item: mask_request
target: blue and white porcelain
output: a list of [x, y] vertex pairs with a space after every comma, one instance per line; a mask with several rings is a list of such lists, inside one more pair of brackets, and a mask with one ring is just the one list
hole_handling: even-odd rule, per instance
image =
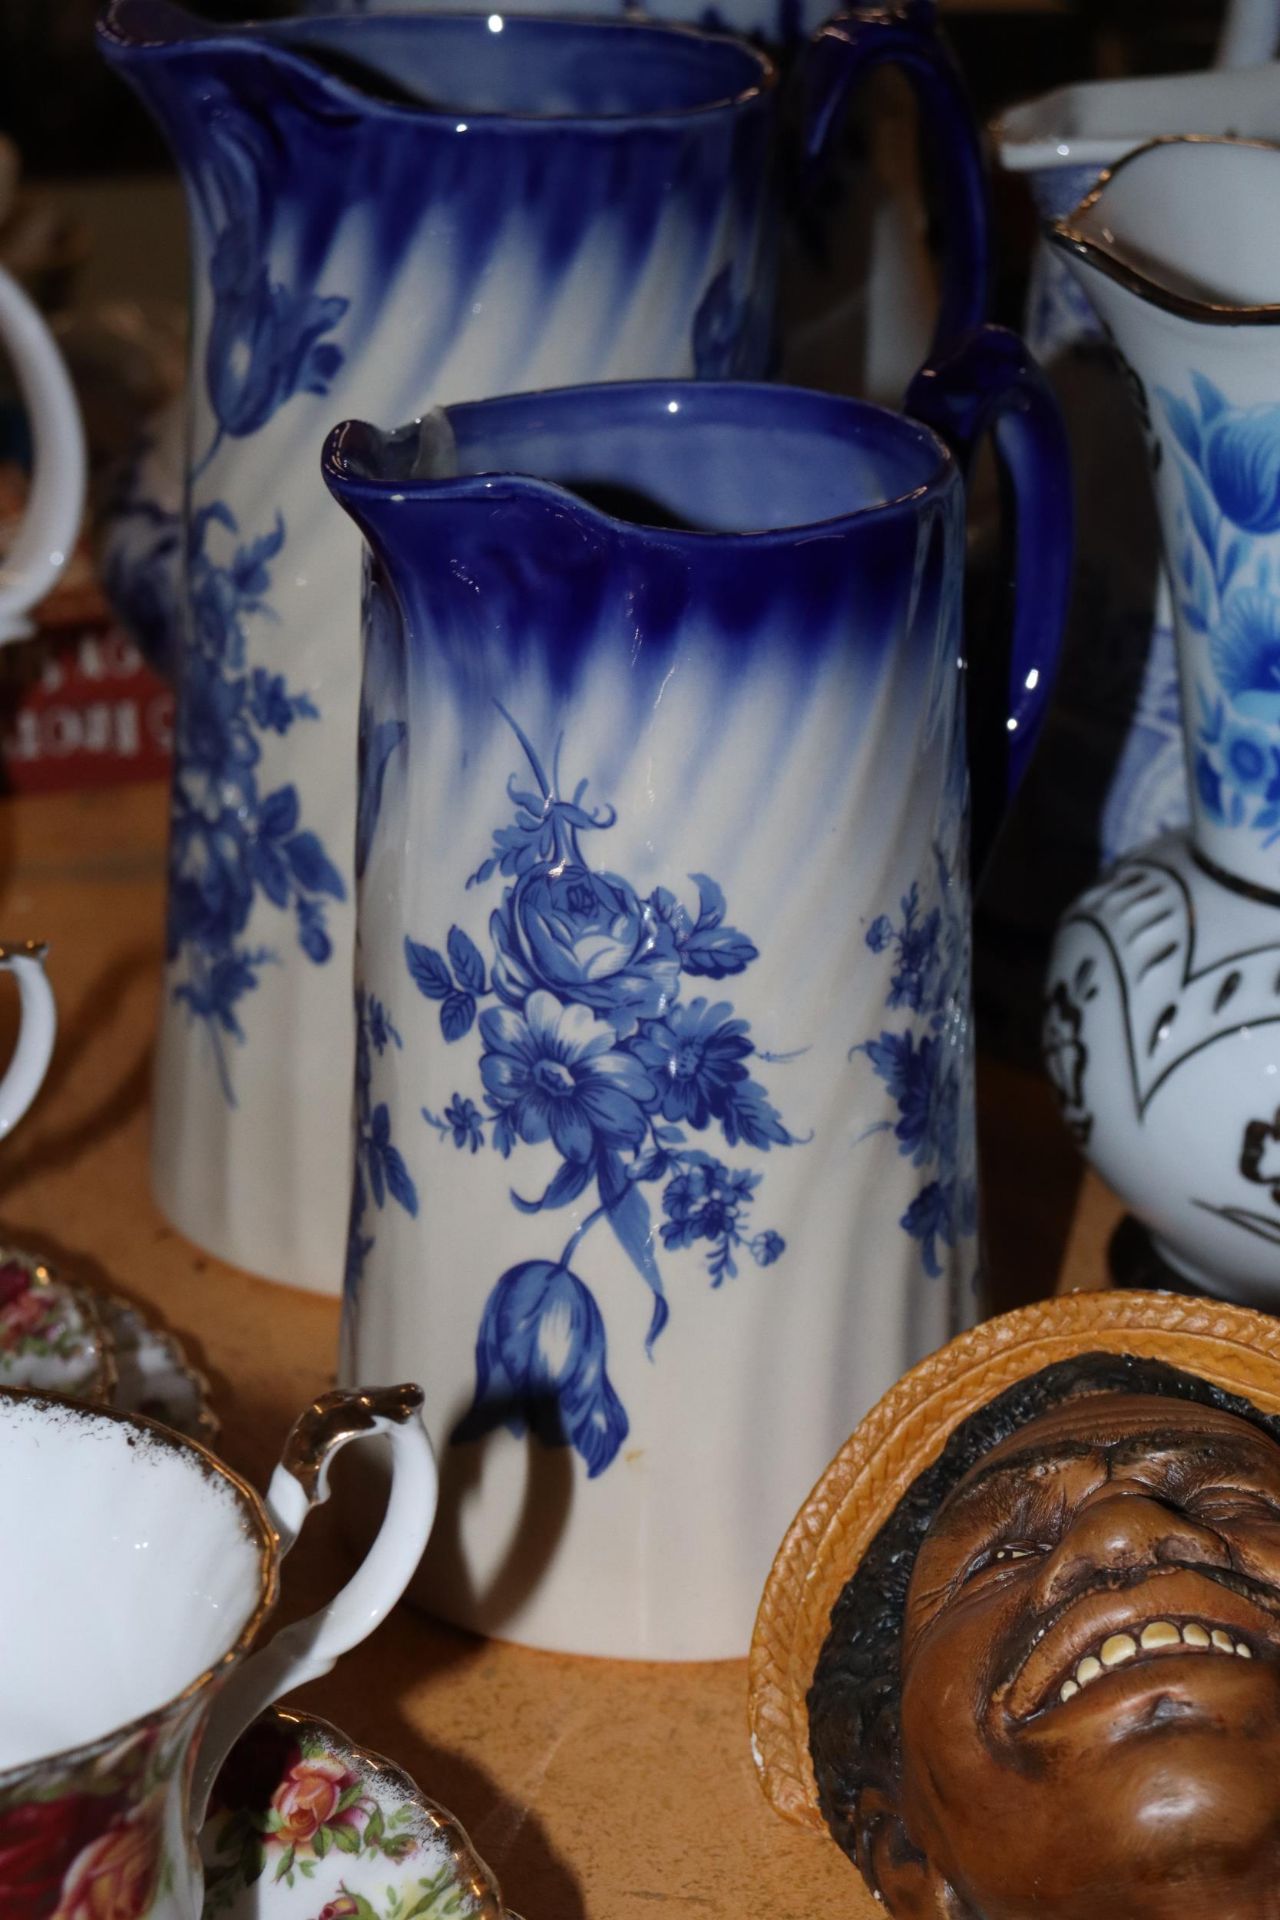
[[1189, 829], [1132, 852], [1069, 912], [1058, 932], [1050, 978], [1045, 1047], [1071, 1126], [1089, 1157], [1154, 1233], [1159, 1251], [1178, 1270], [1207, 1288], [1267, 1306], [1280, 1304], [1280, 1177], [1270, 1128], [1280, 1137], [1280, 577], [1280, 249], [1265, 211], [1280, 194], [1280, 148], [1230, 141], [1178, 140], [1147, 147], [1118, 165], [1100, 187], [1053, 230], [1061, 260], [1079, 276], [1123, 361], [1149, 449], [1175, 613], [1191, 806]]
[[[808, 119], [819, 135], [807, 172], [794, 186], [781, 266], [779, 348], [784, 379], [898, 406], [910, 380], [931, 349], [980, 324], [988, 314], [989, 247], [985, 166], [978, 129], [964, 83], [939, 22], [936, 0], [851, 0], [837, 10], [825, 0], [660, 0], [659, 4], [624, 9], [751, 35], [787, 60], [834, 13], [820, 44], [808, 54], [803, 82], [814, 96]], [[831, 139], [833, 117], [843, 118], [857, 80], [884, 66], [896, 68], [915, 97], [878, 90], [866, 101], [849, 138]], [[304, 12], [346, 11], [368, 17], [399, 10], [439, 11], [440, 0], [316, 0]], [[597, 0], [519, 0], [510, 14], [605, 12]], [[917, 111], [931, 127], [922, 173]]]
[[[1042, 241], [1035, 252], [1023, 333], [1065, 405], [1077, 479], [1078, 568], [1058, 693], [1025, 797], [1023, 831], [997, 882], [1000, 907], [1049, 925], [1068, 898], [1128, 849], [1188, 822], [1188, 801], [1172, 601], [1159, 554], [1159, 532], [1145, 477], [1145, 448], [1089, 292], [1053, 247]], [[1237, 133], [1280, 138], [1280, 65], [1229, 73], [1219, 71], [1068, 86], [1010, 110], [993, 130], [1001, 165], [1026, 179], [1040, 217], [1049, 224], [1070, 212], [1121, 157], [1160, 135]]]
[[[348, 423], [329, 442], [325, 478], [368, 538], [359, 820], [355, 1167], [341, 1365], [345, 1377], [397, 1360], [421, 1369], [445, 1465], [445, 1518], [417, 1590], [432, 1610], [486, 1632], [577, 1652], [665, 1658], [741, 1656], [780, 1523], [855, 1410], [978, 1310], [966, 763], [960, 665], [965, 494], [958, 465], [934, 434], [904, 416], [787, 387], [644, 382], [510, 398], [442, 410], [398, 434]], [[950, 425], [1002, 407], [1040, 577], [1018, 620], [1016, 700], [983, 728], [1026, 753], [1048, 689], [1065, 591], [1069, 478], [1051, 400], [995, 333], [917, 390], [916, 403]]]
[[337, 1291], [345, 1245], [349, 1107], [355, 1037], [351, 998], [360, 541], [324, 493], [318, 462], [325, 431], [346, 412], [404, 419], [437, 402], [580, 378], [760, 372], [768, 350], [774, 284], [776, 87], [769, 61], [744, 44], [661, 25], [464, 16], [303, 19], [217, 28], [159, 0], [115, 0], [99, 30], [103, 53], [142, 94], [178, 157], [189, 193], [194, 261], [192, 368], [187, 418], [186, 609], [172, 801], [167, 970], [157, 1066], [153, 1172], [158, 1200], [187, 1235], [238, 1265], [310, 1288]]

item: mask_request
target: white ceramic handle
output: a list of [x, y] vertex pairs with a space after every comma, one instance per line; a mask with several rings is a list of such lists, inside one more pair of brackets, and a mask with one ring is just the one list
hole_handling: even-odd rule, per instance
[[32, 630], [25, 614], [46, 595], [70, 557], [80, 529], [85, 501], [86, 461], [83, 428], [71, 383], [55, 341], [35, 306], [10, 275], [0, 269], [0, 334], [10, 355], [28, 414], [34, 449], [34, 471], [23, 522], [0, 568], [0, 644], [27, 636]]
[[44, 969], [45, 946], [31, 942], [24, 946], [0, 946], [0, 967], [15, 974], [20, 994], [20, 1029], [16, 1049], [0, 1084], [0, 1138], [4, 1137], [26, 1113], [45, 1078], [53, 1050], [57, 1021], [53, 992]]
[[1280, 8], [1275, 0], [1228, 0], [1226, 11], [1215, 58], [1215, 65], [1220, 68], [1237, 68], [1263, 64], [1273, 59], [1280, 30]]
[[329, 1467], [336, 1454], [351, 1441], [381, 1436], [391, 1443], [391, 1487], [381, 1528], [355, 1574], [325, 1608], [280, 1630], [265, 1647], [251, 1655], [226, 1683], [212, 1710], [195, 1771], [191, 1801], [199, 1826], [215, 1776], [237, 1738], [263, 1709], [282, 1694], [329, 1671], [340, 1655], [364, 1640], [401, 1596], [422, 1556], [435, 1514], [438, 1486], [436, 1464], [422, 1415], [422, 1390], [414, 1384], [392, 1388], [332, 1392], [320, 1397], [295, 1424], [265, 1500], [283, 1555], [290, 1549], [311, 1509], [327, 1500]]

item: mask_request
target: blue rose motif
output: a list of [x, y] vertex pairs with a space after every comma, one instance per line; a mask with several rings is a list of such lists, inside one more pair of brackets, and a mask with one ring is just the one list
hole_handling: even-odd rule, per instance
[[1280, 721], [1280, 597], [1251, 587], [1229, 595], [1219, 623], [1210, 640], [1213, 665], [1225, 691], [1240, 711], [1255, 719], [1270, 722]]
[[648, 902], [641, 902], [626, 880], [576, 864], [560, 869], [535, 868], [519, 880], [490, 920], [496, 951], [493, 972], [496, 989], [511, 1006], [520, 1006], [535, 986], [603, 1013], [622, 1038], [634, 1032], [639, 1021], [660, 1017], [678, 994], [681, 965], [673, 931]]
[[245, 928], [254, 902], [254, 889], [243, 825], [237, 813], [227, 809], [210, 821], [192, 810], [175, 811], [171, 823], [167, 947], [171, 959], [187, 941], [216, 952], [228, 949]]
[[631, 1049], [651, 1073], [660, 1091], [662, 1117], [673, 1123], [687, 1122], [699, 1130], [725, 1115], [735, 1085], [748, 1077], [742, 1061], [754, 1051], [745, 1019], [735, 1018], [729, 1002], [709, 1003], [701, 996], [670, 1007], [664, 1020], [647, 1024]]
[[656, 1105], [658, 1090], [640, 1062], [633, 1055], [617, 1050], [614, 1030], [581, 1005], [562, 1006], [550, 992], [541, 989], [530, 994], [522, 1014], [508, 1007], [489, 1008], [479, 1019], [486, 1050], [480, 1061], [481, 1078], [493, 1110], [507, 1113], [518, 1137], [531, 1145], [550, 1139], [563, 1158], [585, 1164], [600, 1142], [610, 1146], [638, 1147], [644, 1139], [648, 1124], [645, 1108]]
[[451, 1435], [455, 1442], [478, 1440], [502, 1424], [517, 1436], [529, 1429], [545, 1446], [573, 1446], [585, 1462], [589, 1477], [597, 1477], [611, 1463], [628, 1432], [628, 1417], [607, 1376], [605, 1328], [591, 1291], [564, 1265], [533, 1259], [503, 1273], [486, 1303], [476, 1346], [476, 1390], [473, 1404]]
[[293, 291], [271, 281], [255, 223], [232, 220], [219, 235], [212, 251], [210, 271], [214, 311], [206, 348], [206, 379], [211, 405], [223, 431], [239, 438], [257, 432], [289, 397], [301, 391], [323, 396], [343, 362], [343, 349], [321, 338], [340, 321], [350, 303], [345, 298]]
[[[235, 1010], [237, 1002], [258, 987], [261, 970], [277, 957], [271, 947], [237, 945], [258, 897], [293, 916], [299, 948], [316, 966], [328, 963], [333, 950], [325, 919], [327, 903], [344, 899], [347, 886], [317, 837], [302, 821], [296, 787], [260, 790], [261, 736], [286, 733], [299, 719], [319, 717], [309, 695], [291, 693], [282, 675], [245, 664], [245, 622], [270, 616], [271, 564], [285, 543], [283, 519], [257, 538], [242, 541], [231, 509], [217, 500], [191, 517], [185, 567], [193, 616], [179, 690], [172, 789], [167, 954], [183, 967], [172, 996], [207, 1026], [224, 1097], [235, 1104], [223, 1035], [245, 1041]], [[209, 550], [211, 539], [225, 550], [222, 559]]]
[[185, 779], [195, 772], [220, 783], [235, 782], [257, 763], [261, 753], [244, 712], [244, 681], [226, 678], [204, 658], [194, 655], [184, 667], [182, 697], [179, 706], [177, 752]]
[[[578, 1273], [580, 1247], [597, 1230], [608, 1231], [652, 1298], [645, 1349], [650, 1356], [671, 1315], [659, 1255], [696, 1243], [713, 1289], [736, 1277], [743, 1251], [759, 1269], [771, 1267], [787, 1249], [776, 1230], [752, 1231], [749, 1218], [763, 1176], [750, 1167], [731, 1167], [690, 1143], [689, 1130], [716, 1125], [727, 1146], [765, 1152], [799, 1143], [742, 1062], [756, 1053], [749, 1026], [728, 1000], [680, 999], [686, 978], [723, 980], [743, 972], [760, 956], [755, 943], [729, 920], [725, 894], [711, 875], [690, 873], [699, 896], [696, 915], [668, 887], [655, 887], [643, 901], [627, 880], [588, 867], [580, 838], [615, 826], [612, 805], [587, 806], [588, 781], [561, 789], [558, 744], [550, 772], [514, 716], [495, 703], [525, 752], [533, 784], [511, 774], [506, 789], [515, 816], [494, 828], [490, 850], [466, 885], [481, 886], [497, 872], [509, 882], [490, 921], [491, 958], [457, 922], [439, 945], [404, 936], [407, 976], [433, 1008], [447, 1047], [479, 1029], [485, 1111], [457, 1090], [447, 1105], [420, 1113], [442, 1142], [473, 1156], [486, 1144], [508, 1159], [522, 1143], [553, 1146], [559, 1162], [536, 1197], [510, 1189], [511, 1204], [529, 1218], [569, 1209], [593, 1188], [592, 1201], [575, 1210], [559, 1258], [526, 1261], [503, 1274], [486, 1304], [476, 1349], [476, 1398], [453, 1438], [476, 1439], [499, 1424], [578, 1451], [593, 1476], [608, 1467], [627, 1431], [627, 1417], [604, 1372], [604, 1325], [595, 1298]], [[374, 727], [372, 711], [362, 718], [361, 781], [375, 819], [380, 768], [399, 737]], [[358, 1220], [352, 1243], [357, 1266], [366, 1242]]]
[[1204, 437], [1203, 468], [1219, 507], [1231, 522], [1253, 534], [1270, 534], [1280, 529], [1280, 405], [1268, 405], [1246, 410], [1225, 408], [1215, 416]]
[[198, 556], [189, 568], [189, 602], [192, 625], [191, 631], [192, 653], [198, 652], [208, 661], [238, 670], [244, 663], [245, 639], [240, 622], [242, 607], [238, 586], [230, 570], [203, 564]]

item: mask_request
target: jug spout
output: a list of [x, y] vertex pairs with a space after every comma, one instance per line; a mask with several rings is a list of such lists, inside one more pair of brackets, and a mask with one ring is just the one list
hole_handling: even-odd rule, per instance
[[1049, 235], [1083, 283], [1124, 363], [1150, 442], [1163, 545], [1174, 594], [1195, 849], [1203, 862], [1280, 901], [1280, 234], [1264, 210], [1280, 192], [1280, 148], [1250, 142], [1182, 139], [1154, 143], [1121, 162]]
[[1280, 301], [1280, 236], [1259, 212], [1280, 189], [1280, 148], [1269, 143], [1192, 137], [1157, 140], [1117, 163], [1084, 201], [1051, 229], [1051, 241], [1068, 256], [1106, 316], [1119, 309], [1114, 287], [1156, 310], [1208, 325], [1247, 321]]

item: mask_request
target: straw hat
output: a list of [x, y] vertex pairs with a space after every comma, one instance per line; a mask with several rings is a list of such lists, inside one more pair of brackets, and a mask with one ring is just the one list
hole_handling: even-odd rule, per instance
[[866, 1549], [915, 1478], [938, 1457], [952, 1432], [965, 1418], [1011, 1385], [1051, 1364], [1091, 1352], [1108, 1351], [1162, 1360], [1242, 1397], [1264, 1413], [1280, 1413], [1280, 1319], [1216, 1302], [1155, 1293], [1094, 1292], [1068, 1294], [985, 1322], [927, 1358], [902, 1378], [868, 1414], [817, 1483], [792, 1524], [773, 1563], [758, 1613], [749, 1660], [749, 1707], [753, 1747], [765, 1792], [779, 1813], [796, 1824], [824, 1831], [808, 1747], [807, 1691], [828, 1629], [830, 1610]]

